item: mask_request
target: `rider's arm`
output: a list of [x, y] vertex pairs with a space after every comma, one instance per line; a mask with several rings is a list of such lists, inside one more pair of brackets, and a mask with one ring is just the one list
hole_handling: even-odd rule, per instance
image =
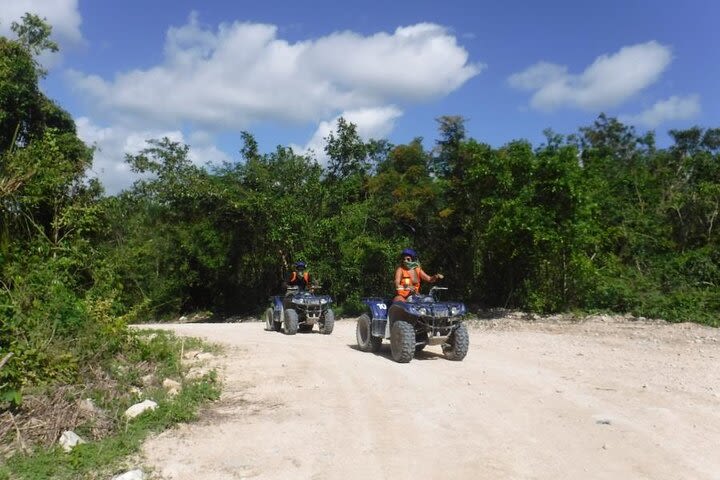
[[444, 278], [442, 274], [436, 274], [432, 276], [428, 275], [424, 270], [420, 269], [420, 276], [422, 280], [428, 282], [433, 283], [440, 279]]

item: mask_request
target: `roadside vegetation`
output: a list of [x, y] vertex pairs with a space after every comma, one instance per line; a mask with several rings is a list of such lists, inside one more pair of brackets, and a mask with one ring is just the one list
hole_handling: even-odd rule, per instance
[[[640, 135], [633, 127], [601, 114], [593, 124], [566, 136], [547, 130], [545, 143], [535, 146], [521, 139], [496, 148], [467, 136], [463, 117], [438, 117], [438, 137], [429, 148], [420, 138], [395, 146], [384, 140], [361, 140], [354, 125], [342, 120], [326, 140], [327, 166], [283, 146], [264, 154], [250, 132], [238, 132], [239, 157], [235, 163], [203, 167], [190, 162], [188, 146], [165, 139], [149, 139], [146, 149], [125, 159], [134, 171], [144, 174], [130, 189], [113, 196], [105, 195], [100, 184], [87, 176], [94, 152], [78, 138], [73, 117], [41, 92], [37, 82], [46, 74], [35, 59], [41, 51], [56, 49], [49, 26], [29, 14], [14, 28], [17, 39], [0, 38], [0, 397], [3, 443], [20, 441], [18, 419], [51, 398], [66, 406], [88, 396], [109, 414], [95, 426], [72, 416], [32, 444], [52, 446], [62, 428], [77, 427], [98, 442], [80, 446], [69, 455], [53, 450], [36, 457], [61, 475], [102, 458], [106, 451], [131, 451], [147, 429], [133, 423], [120, 429], [119, 411], [130, 401], [126, 386], [135, 384], [142, 365], [179, 369], [177, 340], [145, 342], [126, 328], [129, 323], [177, 318], [182, 313], [203, 310], [222, 316], [259, 313], [279, 286], [284, 261], [303, 260], [344, 312], [355, 313], [363, 296], [388, 295], [399, 250], [412, 245], [430, 270], [443, 272], [454, 296], [477, 308], [514, 308], [533, 312], [604, 311], [720, 326], [720, 128], [693, 128], [669, 132], [675, 143], [659, 149], [652, 132]], [[187, 418], [200, 400], [215, 397], [217, 385], [212, 379], [183, 388], [184, 394], [136, 423], [153, 430]], [[42, 479], [24, 463], [29, 442], [8, 461], [19, 476]]]
[[[142, 330], [127, 333], [122, 351], [83, 368], [63, 382], [36, 382], [25, 387], [20, 401], [0, 413], [0, 453], [4, 460], [0, 465], [0, 479], [105, 479], [129, 469], [138, 468], [132, 461], [138, 454], [143, 441], [150, 434], [164, 430], [177, 423], [195, 420], [200, 405], [219, 398], [220, 388], [215, 371], [192, 358], [200, 352], [218, 352], [217, 347], [192, 339], [178, 338], [167, 332]], [[153, 400], [158, 406], [133, 419], [125, 415], [126, 409], [144, 400]], [[66, 452], [57, 441], [65, 431], [73, 431], [84, 441]], [[168, 389], [168, 381], [175, 382], [175, 390]]]

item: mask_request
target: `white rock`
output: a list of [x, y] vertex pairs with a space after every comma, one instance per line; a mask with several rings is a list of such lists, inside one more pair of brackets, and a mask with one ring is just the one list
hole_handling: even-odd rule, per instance
[[197, 365], [192, 367], [191, 367], [185, 376], [185, 379], [191, 380], [195, 380], [200, 379], [205, 376], [211, 372], [215, 370], [208, 366]]
[[113, 480], [145, 480], [145, 475], [141, 469], [136, 469], [124, 473], [120, 475], [113, 477]]
[[152, 385], [155, 379], [154, 374], [150, 373], [150, 374], [145, 375], [141, 378], [141, 382], [146, 386]]
[[185, 352], [184, 351], [183, 357], [184, 359], [188, 359], [188, 360], [196, 358], [196, 357], [200, 352], [201, 351], [194, 350], [190, 350]]
[[163, 382], [163, 387], [167, 392], [169, 396], [174, 396], [178, 395], [182, 387], [180, 383], [171, 379], [165, 379]]
[[130, 407], [125, 411], [124, 415], [130, 419], [134, 418], [138, 416], [147, 410], [155, 410], [159, 404], [151, 400], [146, 400]]
[[178, 382], [174, 380], [167, 378], [163, 381], [162, 386], [167, 390], [169, 390], [174, 388], [176, 389], [180, 389], [182, 385]]
[[64, 451], [69, 452], [77, 445], [86, 442], [73, 431], [64, 431], [60, 437], [59, 442], [62, 447]]
[[87, 399], [80, 400], [78, 403], [78, 408], [82, 411], [83, 411], [91, 413], [95, 413], [99, 411], [98, 407], [94, 404], [93, 400], [89, 398], [85, 398]]
[[199, 360], [208, 360], [214, 358], [214, 356], [212, 353], [206, 352], [201, 352], [196, 355], [195, 358]]

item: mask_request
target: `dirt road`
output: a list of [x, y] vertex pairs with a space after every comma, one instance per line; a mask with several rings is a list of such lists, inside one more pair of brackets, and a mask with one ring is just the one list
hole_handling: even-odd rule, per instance
[[165, 325], [179, 334], [200, 337], [227, 345], [224, 356], [216, 358], [224, 383], [223, 397], [203, 414], [199, 423], [180, 426], [145, 443], [144, 460], [164, 479], [396, 479], [720, 479], [720, 331], [688, 324], [671, 325], [602, 318], [578, 323], [508, 319], [476, 322], [471, 328], [471, 350], [463, 363], [444, 360], [438, 347], [430, 347], [408, 365], [392, 362], [387, 342], [379, 354], [356, 351], [354, 320], [337, 321], [333, 335], [303, 334], [292, 336], [263, 331], [263, 323]]

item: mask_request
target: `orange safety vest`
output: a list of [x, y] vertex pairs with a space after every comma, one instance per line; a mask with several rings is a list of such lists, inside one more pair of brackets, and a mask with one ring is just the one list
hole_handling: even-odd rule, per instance
[[[298, 276], [296, 271], [293, 271], [290, 278], [289, 283], [292, 284], [297, 281]], [[303, 279], [305, 280], [305, 284], [308, 285], [310, 280], [309, 274], [308, 270], [303, 273]]]
[[401, 286], [397, 288], [397, 294], [405, 298], [406, 298], [411, 294], [410, 290], [405, 289], [408, 287], [413, 286], [415, 287], [415, 293], [420, 293], [420, 267], [416, 267], [414, 270], [416, 275], [416, 283], [413, 283], [413, 279], [410, 271], [403, 268], [401, 268], [401, 275], [402, 275], [400, 284]]

